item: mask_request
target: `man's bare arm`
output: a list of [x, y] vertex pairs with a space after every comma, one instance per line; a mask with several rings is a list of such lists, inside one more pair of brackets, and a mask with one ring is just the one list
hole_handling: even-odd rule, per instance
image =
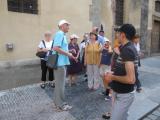
[[135, 72], [134, 63], [131, 61], [127, 61], [129, 62], [125, 62], [126, 76], [119, 76], [113, 75], [111, 76], [111, 80], [113, 80], [121, 83], [128, 84], [134, 84], [135, 82]]

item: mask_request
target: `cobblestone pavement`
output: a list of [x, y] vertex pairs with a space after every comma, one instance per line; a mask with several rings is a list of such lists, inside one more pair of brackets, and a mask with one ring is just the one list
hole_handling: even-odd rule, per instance
[[95, 91], [88, 91], [87, 88], [87, 83], [82, 81], [78, 83], [78, 86], [74, 86], [72, 87], [66, 86], [66, 101], [74, 107], [69, 111], [67, 112], [57, 112], [54, 107], [53, 103], [53, 99], [54, 89], [49, 87], [48, 87], [44, 90], [40, 88], [39, 84], [37, 84], [29, 86], [17, 88], [7, 91], [1, 92], [0, 95], [0, 120], [101, 120], [101, 115], [108, 110], [109, 110], [110, 106], [110, 101], [106, 101], [104, 100], [104, 96], [100, 95], [101, 90]]
[[145, 118], [139, 119], [142, 120], [160, 120], [160, 104], [158, 107], [144, 117]]
[[[87, 87], [87, 83], [83, 81], [82, 76], [79, 76], [77, 80], [78, 80], [78, 86], [68, 87], [70, 86], [66, 85], [66, 101], [74, 108], [67, 112], [57, 112], [54, 107], [53, 103], [53, 99], [54, 89], [49, 87], [44, 90], [40, 88], [40, 84], [35, 84], [12, 89], [10, 90], [0, 91], [0, 120], [102, 120], [101, 115], [105, 112], [110, 110], [111, 101], [105, 101], [104, 96], [100, 95], [102, 88], [97, 91], [88, 91]], [[160, 56], [158, 57], [154, 57], [143, 60], [142, 65], [140, 69], [140, 79], [142, 83], [143, 89], [142, 93], [137, 93], [134, 102], [131, 107], [129, 112], [129, 116], [128, 120], [138, 120], [143, 117], [144, 118], [140, 120], [160, 120], [159, 113], [160, 109], [159, 107], [150, 113], [156, 106], [160, 104], [160, 72], [159, 74], [160, 68], [160, 61], [159, 63]], [[25, 77], [25, 79], [29, 78], [31, 81], [29, 74], [24, 74], [24, 71], [21, 76]], [[11, 81], [16, 75], [12, 74], [9, 76]], [[33, 75], [35, 73], [31, 71]], [[146, 115], [145, 118], [142, 116]], [[19, 79], [22, 81], [24, 79]], [[37, 68], [34, 70], [35, 72]], [[1, 78], [1, 73], [0, 76]], [[38, 82], [38, 77], [37, 80]]]

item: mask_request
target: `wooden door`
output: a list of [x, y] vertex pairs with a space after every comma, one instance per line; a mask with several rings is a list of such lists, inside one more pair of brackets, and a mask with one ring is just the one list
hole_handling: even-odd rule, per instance
[[160, 52], [160, 22], [158, 21], [154, 21], [154, 23], [152, 33], [151, 47], [151, 51], [152, 53], [156, 53]]

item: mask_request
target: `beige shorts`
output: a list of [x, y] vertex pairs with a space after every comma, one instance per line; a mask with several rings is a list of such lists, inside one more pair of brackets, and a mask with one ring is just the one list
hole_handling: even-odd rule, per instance
[[103, 76], [106, 72], [110, 72], [111, 70], [111, 66], [105, 65], [101, 65], [100, 68], [100, 76]]

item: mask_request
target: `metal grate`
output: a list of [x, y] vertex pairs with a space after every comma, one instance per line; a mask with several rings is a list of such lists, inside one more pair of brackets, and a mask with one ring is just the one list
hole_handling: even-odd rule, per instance
[[160, 1], [156, 1], [155, 4], [155, 10], [156, 12], [160, 12]]
[[38, 1], [36, 0], [8, 0], [8, 11], [18, 12], [25, 13], [38, 14]]
[[119, 26], [123, 24], [123, 15], [124, 11], [123, 13], [124, 9], [124, 0], [116, 0], [116, 10], [115, 23], [118, 27]]

